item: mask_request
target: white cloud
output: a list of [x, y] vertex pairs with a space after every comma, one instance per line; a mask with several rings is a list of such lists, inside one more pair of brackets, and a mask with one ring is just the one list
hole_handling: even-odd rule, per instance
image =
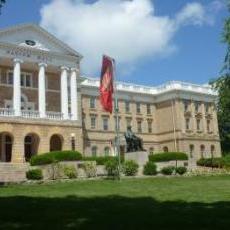
[[201, 25], [206, 22], [205, 8], [199, 3], [188, 3], [181, 11], [176, 14], [175, 18], [170, 18], [167, 16], [156, 16], [154, 13], [154, 4], [149, 0], [135, 0], [131, 1], [117, 0], [99, 0], [91, 4], [87, 3], [83, 0], [52, 0], [51, 2], [43, 6], [41, 10], [41, 25], [59, 38], [67, 43], [79, 52], [83, 54], [84, 58], [83, 63], [83, 72], [87, 74], [93, 74], [99, 70], [102, 54], [107, 54], [115, 58], [120, 66], [135, 66], [143, 58], [155, 58], [159, 56], [166, 55], [174, 50], [175, 46], [172, 42], [173, 37], [180, 27], [188, 24], [197, 25]]

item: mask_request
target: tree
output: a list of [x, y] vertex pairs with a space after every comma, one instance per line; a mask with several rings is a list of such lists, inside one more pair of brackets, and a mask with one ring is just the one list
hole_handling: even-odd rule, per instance
[[6, 0], [0, 0], [0, 15], [1, 13], [1, 9], [6, 2]]
[[[221, 76], [216, 80], [212, 82], [214, 89], [216, 89], [219, 95], [218, 98], [217, 106], [217, 110], [219, 125], [220, 137], [221, 141], [221, 145], [223, 153], [230, 153], [230, 17], [229, 17], [225, 19], [224, 28], [222, 38], [223, 42], [227, 45], [227, 49], [226, 56], [225, 56], [223, 69], [221, 71]], [[227, 2], [229, 13], [230, 11], [230, 0], [228, 0], [228, 4]]]

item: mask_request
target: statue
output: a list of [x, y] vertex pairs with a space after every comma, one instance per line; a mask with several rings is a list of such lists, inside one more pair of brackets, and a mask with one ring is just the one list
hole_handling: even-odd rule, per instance
[[142, 139], [138, 137], [133, 133], [132, 128], [133, 127], [129, 126], [128, 125], [126, 133], [124, 135], [126, 140], [127, 148], [127, 152], [133, 152], [142, 151], [146, 151], [143, 148], [143, 143]]

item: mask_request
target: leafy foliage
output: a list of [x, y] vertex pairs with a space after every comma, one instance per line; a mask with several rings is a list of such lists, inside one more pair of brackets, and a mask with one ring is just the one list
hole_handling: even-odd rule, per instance
[[222, 167], [227, 168], [229, 168], [230, 166], [230, 155], [227, 155], [221, 158], [202, 158], [197, 161], [197, 165], [205, 167], [224, 168]]
[[116, 159], [112, 159], [108, 161], [105, 163], [105, 168], [108, 174], [108, 176], [117, 176], [119, 174], [118, 169], [118, 161]]
[[157, 173], [157, 167], [155, 163], [151, 161], [147, 162], [144, 166], [143, 174], [146, 175], [156, 175]]
[[188, 156], [184, 153], [180, 152], [170, 152], [166, 153], [160, 153], [152, 155], [149, 155], [149, 161], [156, 162], [163, 162], [175, 160], [188, 160]]
[[113, 160], [114, 159], [118, 161], [118, 158], [117, 157], [109, 156], [99, 156], [95, 157], [91, 156], [93, 157], [83, 157], [82, 160], [85, 161], [96, 161], [97, 165], [105, 165], [106, 162], [110, 160]]
[[161, 173], [165, 175], [172, 175], [174, 172], [176, 168], [173, 166], [168, 166], [166, 167], [165, 167], [161, 169]]
[[[228, 17], [225, 21], [224, 25], [223, 36], [223, 42], [227, 45], [227, 49], [223, 67], [221, 72], [221, 76], [217, 79], [211, 82], [211, 83], [213, 87], [217, 91], [219, 95], [217, 105], [217, 112], [219, 125], [219, 129], [221, 142], [221, 146], [224, 153], [230, 152], [230, 17]], [[230, 1], [228, 0], [228, 6], [230, 12]]]
[[30, 160], [30, 164], [34, 166], [37, 165], [42, 165], [49, 164], [62, 161], [77, 161], [82, 159], [82, 155], [79, 152], [75, 151], [52, 151], [54, 152], [50, 152], [39, 155], [32, 156], [32, 157]]
[[93, 162], [84, 162], [83, 164], [83, 168], [87, 177], [89, 178], [92, 177], [96, 177], [97, 173], [96, 175], [97, 171], [96, 164]]
[[70, 179], [77, 178], [77, 172], [76, 168], [72, 165], [66, 166], [68, 165], [64, 165], [63, 168], [64, 174]]
[[27, 179], [32, 180], [39, 180], [43, 179], [43, 177], [42, 170], [40, 169], [30, 169], [32, 170], [28, 170], [26, 173], [26, 175]]
[[127, 161], [125, 161], [122, 168], [123, 173], [127, 176], [132, 176], [136, 175], [136, 174], [138, 171], [138, 167], [139, 167], [137, 163], [131, 160]]
[[187, 168], [182, 166], [181, 167], [177, 167], [176, 169], [176, 173], [180, 175], [182, 175], [186, 173], [187, 172]]
[[223, 166], [222, 158], [202, 158], [198, 160], [197, 163], [198, 166], [211, 167], [218, 168], [222, 168]]

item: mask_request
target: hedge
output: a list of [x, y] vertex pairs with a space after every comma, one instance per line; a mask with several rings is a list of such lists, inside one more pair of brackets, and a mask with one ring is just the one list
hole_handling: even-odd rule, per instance
[[[82, 160], [85, 161], [96, 161], [96, 164], [99, 165], [105, 165], [107, 161], [112, 160], [114, 159], [118, 161], [118, 157], [110, 156], [101, 156], [93, 157], [89, 156], [91, 157], [83, 157]], [[121, 162], [124, 162], [124, 158], [122, 156], [121, 158]]]
[[46, 153], [40, 155], [32, 156], [30, 160], [30, 163], [32, 166], [39, 165], [51, 164], [51, 163], [63, 161], [75, 161], [82, 160], [82, 156], [79, 152], [75, 151], [55, 151]]
[[149, 157], [149, 161], [156, 162], [165, 162], [175, 160], [188, 160], [188, 158], [187, 154], [186, 154], [182, 152], [167, 152], [169, 153], [164, 153], [150, 154]]
[[197, 163], [198, 166], [211, 167], [218, 168], [222, 168], [223, 166], [223, 162], [222, 158], [202, 158], [198, 160]]
[[197, 165], [199, 166], [208, 167], [221, 168], [226, 167], [230, 167], [230, 155], [228, 155], [224, 157], [214, 158], [202, 158], [197, 161]]

